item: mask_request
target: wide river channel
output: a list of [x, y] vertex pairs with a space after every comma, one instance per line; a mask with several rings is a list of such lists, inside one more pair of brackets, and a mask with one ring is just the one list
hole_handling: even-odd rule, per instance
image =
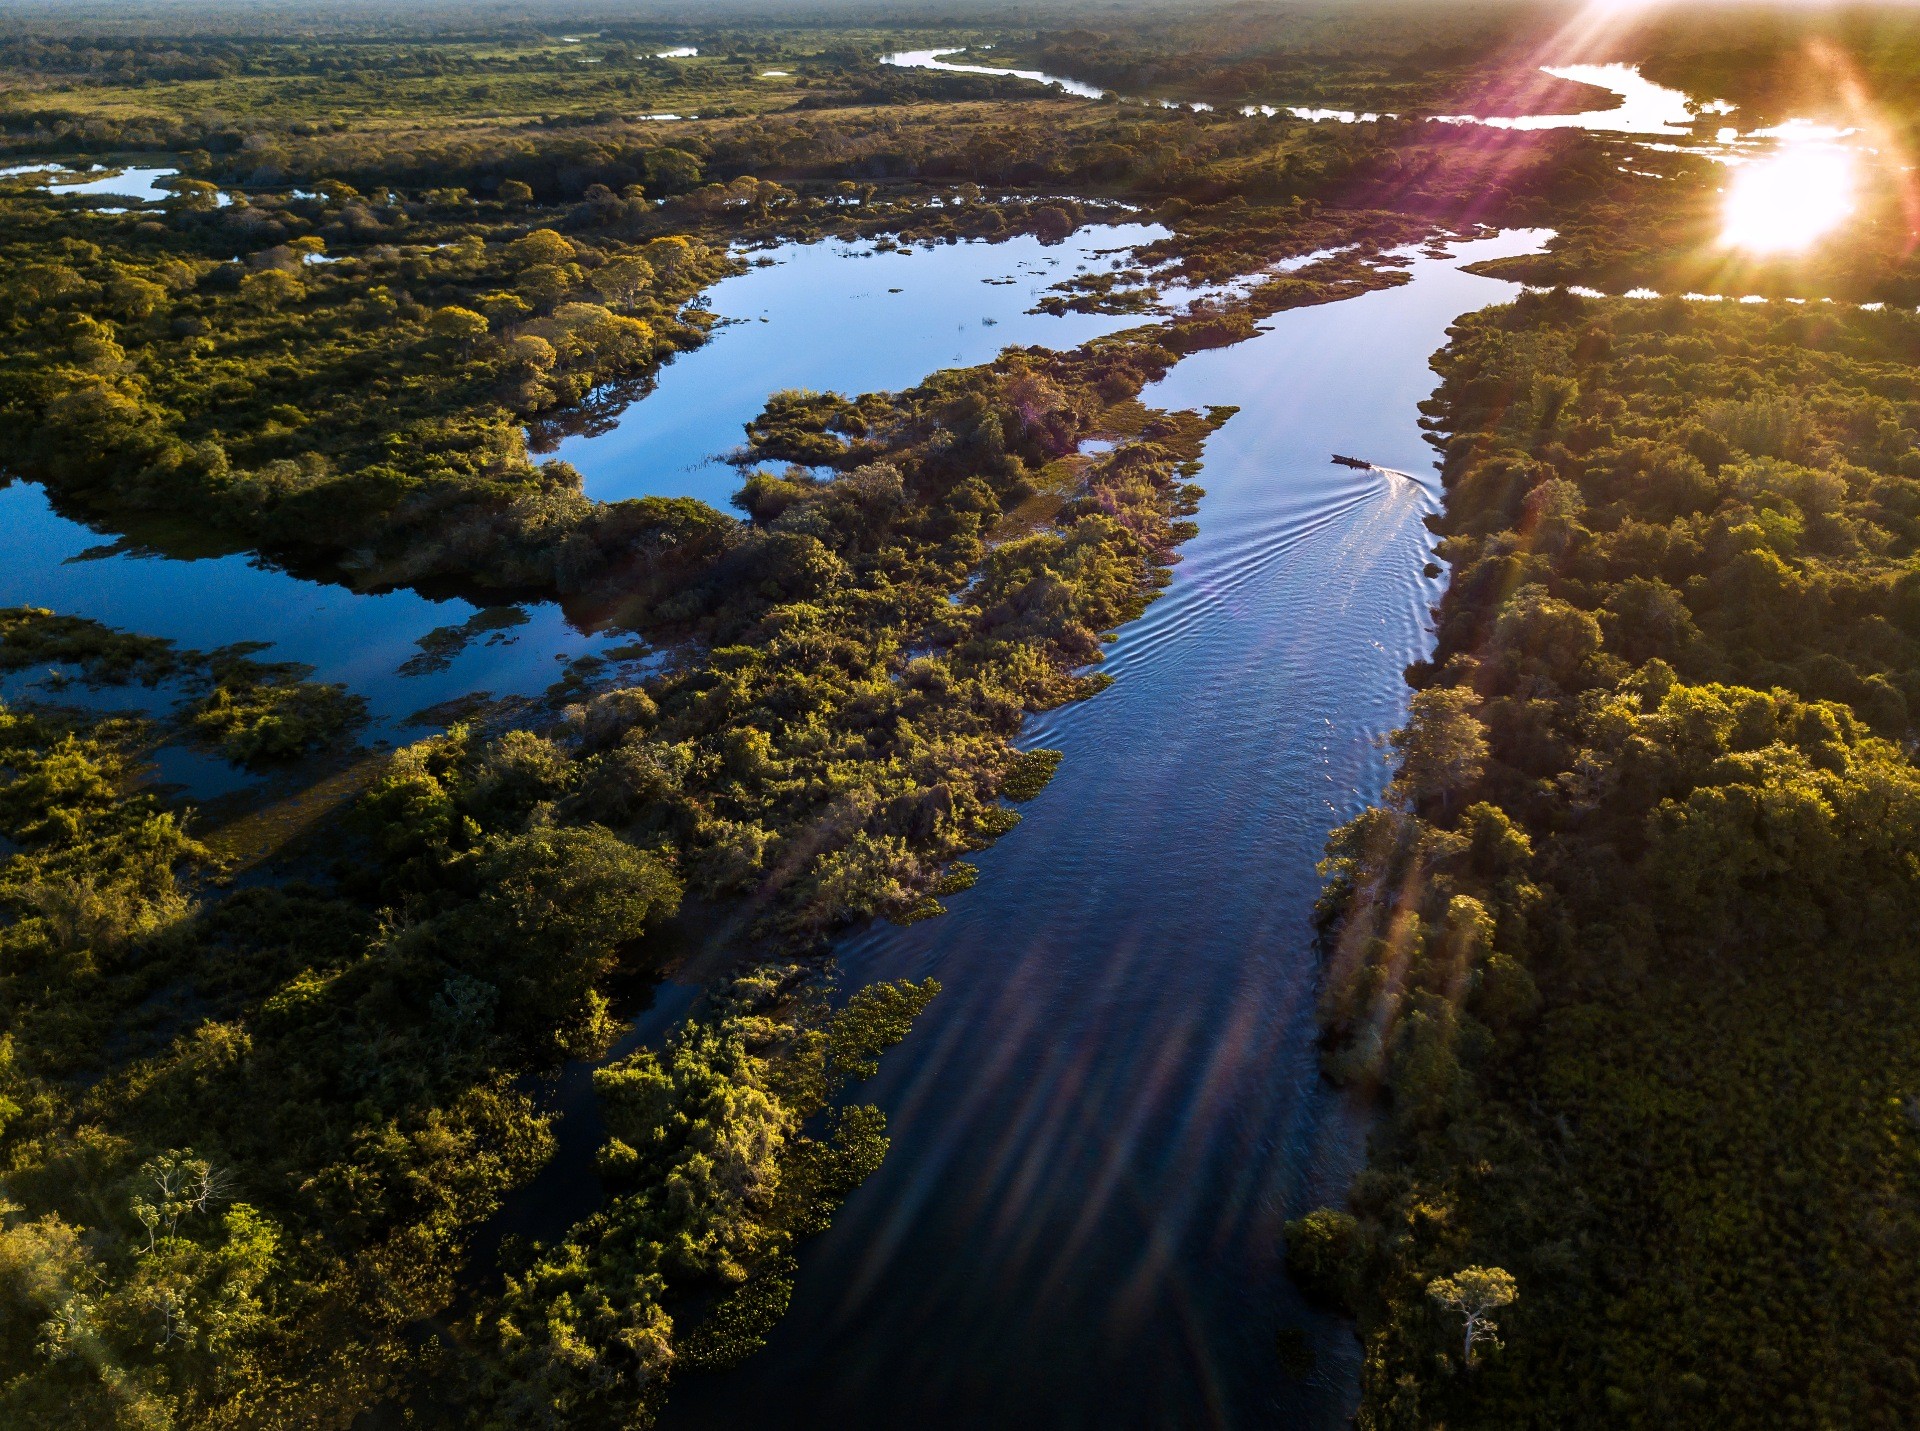
[[[1363, 1154], [1364, 1116], [1318, 1078], [1312, 1021], [1318, 967], [1309, 918], [1326, 833], [1377, 795], [1387, 772], [1382, 740], [1404, 714], [1403, 667], [1427, 650], [1434, 481], [1416, 410], [1435, 384], [1427, 363], [1455, 317], [1516, 291], [1463, 266], [1538, 246], [1540, 234], [1513, 233], [1411, 258], [1407, 285], [1275, 317], [1250, 341], [1187, 358], [1143, 398], [1160, 407], [1240, 406], [1206, 448], [1200, 528], [1164, 597], [1110, 647], [1111, 688], [1091, 701], [1034, 718], [1025, 739], [1067, 755], [1016, 831], [978, 858], [982, 879], [941, 920], [856, 934], [839, 951], [847, 982], [935, 974], [946, 990], [860, 1096], [887, 1109], [894, 1147], [826, 1235], [803, 1246], [795, 1304], [763, 1353], [726, 1378], [689, 1378], [674, 1388], [666, 1426], [872, 1428], [1337, 1426], [1351, 1408], [1358, 1353], [1350, 1328], [1301, 1305], [1279, 1265], [1282, 1220], [1342, 1193]], [[723, 504], [739, 474], [708, 459], [731, 448], [771, 387], [901, 387], [942, 366], [985, 360], [1007, 341], [1067, 346], [1146, 318], [1047, 317], [1026, 311], [1044, 287], [1156, 235], [1145, 226], [1094, 227], [1046, 248], [1029, 239], [876, 253], [866, 244], [790, 249], [714, 291], [714, 309], [741, 321], [679, 361], [604, 430], [560, 443], [596, 497], [679, 491]], [[407, 714], [472, 691], [529, 695], [621, 638], [575, 629], [555, 607], [487, 608], [400, 592], [373, 596], [303, 580], [241, 553], [119, 540], [57, 515], [37, 487], [0, 486], [0, 604], [34, 603], [206, 648], [253, 639], [369, 696], [378, 738], [407, 738]], [[593, 1199], [578, 1112], [561, 1158], [533, 1188], [582, 1211]], [[163, 775], [208, 798], [244, 780], [183, 755]], [[1317, 1362], [1304, 1380], [1283, 1373], [1276, 1334], [1305, 1328]], [[650, 1038], [693, 992], [669, 988], [646, 1023]], [[1331, 466], [1336, 450], [1418, 478]], [[32, 694], [31, 672], [6, 683], [9, 696]]]
[[[1422, 521], [1439, 506], [1416, 407], [1436, 383], [1428, 364], [1456, 315], [1512, 296], [1514, 286], [1463, 272], [1463, 264], [1538, 247], [1540, 234], [1512, 233], [1413, 260], [1408, 285], [1276, 316], [1255, 339], [1186, 359], [1142, 399], [1159, 407], [1241, 406], [1206, 449], [1199, 528], [1166, 594], [1109, 649], [1106, 693], [1031, 721], [1027, 742], [1066, 752], [1058, 773], [1016, 830], [978, 858], [982, 878], [942, 919], [855, 936], [840, 953], [847, 982], [934, 974], [945, 990], [859, 1096], [887, 1110], [894, 1148], [824, 1236], [804, 1245], [794, 1305], [765, 1350], [732, 1375], [677, 1385], [664, 1427], [1039, 1428], [1334, 1427], [1352, 1408], [1359, 1350], [1349, 1327], [1303, 1306], [1279, 1261], [1283, 1219], [1343, 1194], [1364, 1153], [1364, 1115], [1319, 1078], [1313, 1038], [1318, 963], [1309, 918], [1326, 834], [1377, 796], [1388, 770], [1383, 738], [1405, 715], [1403, 668], [1428, 650], [1432, 540]], [[1282, 1374], [1275, 1337], [1287, 1325], [1309, 1331], [1317, 1369], [1303, 1381]], [[1331, 466], [1336, 450], [1419, 475], [1421, 481]]]

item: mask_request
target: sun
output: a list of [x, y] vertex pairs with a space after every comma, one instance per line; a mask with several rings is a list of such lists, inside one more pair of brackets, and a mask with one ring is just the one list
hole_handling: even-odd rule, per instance
[[1756, 253], [1783, 253], [1803, 251], [1844, 223], [1856, 207], [1855, 157], [1850, 150], [1830, 144], [1788, 141], [1776, 154], [1735, 168], [1723, 208], [1722, 244]]

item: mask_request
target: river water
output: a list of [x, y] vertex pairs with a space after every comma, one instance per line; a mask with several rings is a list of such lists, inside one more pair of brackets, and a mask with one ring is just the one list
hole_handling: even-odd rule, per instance
[[[1699, 105], [1686, 94], [1646, 79], [1635, 65], [1617, 63], [1540, 66], [1540, 73], [1612, 93], [1617, 101], [1609, 107], [1576, 113], [1513, 116], [1429, 115], [1433, 122], [1522, 130], [1577, 128], [1600, 132], [1654, 136], [1690, 136], [1696, 115], [1728, 115], [1733, 107], [1720, 101]], [[1123, 98], [1097, 86], [1040, 71], [955, 62], [944, 57], [965, 52], [956, 48], [896, 52], [881, 61], [891, 66], [1023, 79], [1059, 89], [1067, 94], [1088, 99]], [[1311, 106], [1277, 106], [1261, 104], [1241, 107], [1241, 115], [1273, 117], [1282, 114], [1309, 121], [1366, 122], [1397, 116]], [[1152, 101], [1165, 108], [1213, 109], [1205, 101]]]
[[[846, 982], [937, 974], [947, 990], [862, 1093], [889, 1111], [894, 1150], [825, 1236], [803, 1246], [795, 1305], [764, 1353], [727, 1378], [689, 1378], [674, 1389], [667, 1425], [867, 1428], [1333, 1426], [1349, 1411], [1358, 1354], [1349, 1327], [1300, 1305], [1279, 1266], [1281, 1221], [1344, 1191], [1361, 1158], [1365, 1113], [1321, 1084], [1313, 1050], [1316, 963], [1308, 917], [1326, 832], [1376, 796], [1387, 772], [1382, 740], [1404, 714], [1403, 667], [1427, 649], [1430, 481], [1330, 466], [1334, 450], [1417, 475], [1430, 470], [1416, 409], [1434, 385], [1427, 363], [1454, 317], [1514, 292], [1461, 266], [1536, 246], [1539, 235], [1510, 234], [1411, 259], [1409, 285], [1274, 317], [1254, 340], [1187, 358], [1143, 399], [1162, 407], [1241, 406], [1206, 447], [1200, 527], [1167, 593], [1110, 648], [1114, 686], [1094, 700], [1034, 719], [1025, 738], [1067, 757], [1018, 830], [979, 857], [982, 880], [940, 920], [860, 934], [840, 951]], [[615, 429], [655, 434], [635, 447], [589, 438], [569, 452], [601, 496], [735, 477], [690, 459], [728, 446], [771, 385], [900, 386], [953, 361], [981, 361], [1008, 338], [1065, 345], [1152, 317], [1051, 319], [1023, 313], [1039, 289], [1152, 233], [1094, 227], [1061, 247], [956, 245], [864, 259], [846, 245], [789, 253], [735, 281], [716, 309], [770, 322], [721, 331], [702, 369], [686, 354]], [[552, 604], [497, 608], [308, 582], [240, 552], [113, 539], [56, 513], [36, 486], [0, 485], [0, 604], [35, 603], [204, 648], [253, 639], [369, 696], [379, 733], [402, 739], [407, 713], [470, 692], [537, 694], [580, 655], [608, 655], [623, 637], [578, 629]], [[928, 311], [822, 328], [821, 296], [925, 284]], [[576, 1215], [592, 1204], [589, 1139], [571, 1147], [532, 1190]], [[1290, 1325], [1306, 1330], [1318, 1362], [1304, 1380], [1283, 1375], [1274, 1337]], [[631, 1037], [657, 1037], [695, 992], [669, 985]], [[661, 459], [684, 402], [705, 415], [681, 428], [683, 462]], [[583, 1074], [559, 1098], [586, 1130]]]
[[[1109, 691], [1031, 722], [1027, 741], [1066, 752], [1058, 773], [1015, 832], [978, 857], [982, 878], [942, 919], [855, 937], [839, 954], [847, 982], [934, 974], [945, 991], [859, 1096], [888, 1111], [894, 1148], [824, 1236], [802, 1246], [795, 1304], [765, 1350], [729, 1376], [678, 1383], [662, 1425], [675, 1431], [765, 1424], [793, 1428], [1157, 1428], [1339, 1425], [1350, 1411], [1359, 1353], [1349, 1326], [1302, 1306], [1280, 1267], [1282, 1220], [1343, 1194], [1363, 1155], [1364, 1111], [1324, 1086], [1316, 1066], [1313, 1012], [1318, 969], [1309, 920], [1326, 833], [1374, 799], [1388, 773], [1383, 738], [1405, 714], [1403, 667], [1429, 649], [1432, 483], [1331, 466], [1335, 450], [1419, 475], [1432, 471], [1416, 411], [1435, 383], [1427, 364], [1455, 317], [1515, 292], [1461, 265], [1538, 247], [1542, 234], [1509, 234], [1414, 260], [1410, 285], [1276, 316], [1255, 340], [1188, 358], [1142, 400], [1159, 407], [1242, 406], [1206, 447], [1200, 527], [1165, 596], [1111, 646]], [[1283, 1375], [1274, 1340], [1285, 1325], [1307, 1330], [1318, 1366], [1304, 1381]]]

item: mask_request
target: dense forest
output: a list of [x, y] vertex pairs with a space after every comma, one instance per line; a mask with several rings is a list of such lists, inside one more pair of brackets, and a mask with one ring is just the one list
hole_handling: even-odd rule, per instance
[[[1335, 833], [1325, 866], [1324, 1067], [1380, 1100], [1372, 1158], [1350, 1197], [1288, 1226], [1298, 1284], [1355, 1316], [1365, 1344], [1362, 1426], [1904, 1425], [1920, 1388], [1910, 1265], [1920, 1238], [1920, 987], [1910, 966], [1920, 832], [1920, 321], [1904, 194], [1872, 188], [1846, 243], [1796, 257], [1733, 258], [1714, 242], [1725, 166], [1604, 134], [1455, 129], [1423, 115], [1584, 109], [1594, 91], [1531, 76], [1527, 57], [1560, 14], [1477, 6], [1443, 31], [1412, 5], [1207, 11], [882, 28], [868, 18], [401, 18], [8, 23], [0, 38], [0, 476], [39, 483], [62, 511], [163, 546], [188, 531], [350, 587], [546, 597], [665, 656], [645, 672], [587, 662], [538, 700], [462, 711], [393, 751], [363, 746], [365, 699], [251, 645], [201, 651], [34, 606], [0, 610], [0, 679], [55, 671], [0, 705], [0, 1423], [11, 1426], [649, 1425], [678, 1375], [731, 1366], [760, 1346], [792, 1295], [796, 1252], [887, 1152], [886, 1120], [857, 1090], [940, 990], [930, 978], [843, 987], [827, 951], [851, 925], [938, 918], [1060, 758], [1015, 744], [1027, 716], [1098, 693], [1104, 638], [1154, 601], [1195, 526], [1204, 445], [1232, 411], [1160, 412], [1139, 397], [1187, 355], [1244, 341], [1267, 316], [1404, 283], [1404, 245], [1511, 224], [1554, 228], [1543, 252], [1488, 267], [1542, 289], [1456, 326], [1425, 419], [1444, 461], [1440, 557], [1452, 571], [1385, 802]], [[775, 392], [742, 434], [732, 511], [677, 497], [598, 503], [532, 439], [621, 409], [715, 330], [701, 296], [773, 243], [838, 237], [894, 246], [1066, 235], [1126, 218], [1164, 227], [1122, 270], [1065, 278], [1043, 309], [1140, 315], [1140, 325], [1065, 352], [1021, 348], [891, 393]], [[1775, 117], [1804, 107], [1809, 44], [1879, 97], [1897, 139], [1915, 35], [1909, 21], [1832, 15], [1755, 25], [1710, 16], [1648, 21], [1623, 38], [1653, 77]], [[601, 1203], [555, 1236], [501, 1238], [501, 1213], [555, 1151], [552, 1076], [591, 1063]], [[883, 54], [937, 42], [1109, 86], [1127, 97], [1087, 103], [1010, 79], [890, 68]], [[152, 778], [156, 751], [181, 743], [270, 778], [258, 795], [203, 810]], [[647, 1047], [619, 1044], [664, 969], [688, 966], [707, 991]], [[149, 205], [49, 185], [51, 169], [92, 164], [169, 170]], [[1563, 285], [1823, 300], [1745, 304], [1573, 296]], [[1364, 124], [1240, 113], [1262, 103], [1380, 111]], [[1158, 306], [1173, 284], [1227, 286], [1189, 310]]]
[[[1464, 319], [1439, 363], [1444, 383], [1427, 411], [1445, 442], [1444, 554], [1455, 570], [1399, 751], [1396, 800], [1339, 831], [1326, 864], [1333, 956], [1323, 1015], [1333, 1072], [1386, 1087], [1393, 1111], [1350, 1212], [1319, 1212], [1292, 1230], [1295, 1266], [1325, 1295], [1358, 1307], [1367, 1341], [1365, 1425], [1903, 1425], [1916, 1393], [1909, 1252], [1918, 1239], [1914, 1037], [1920, 1004], [1910, 936], [1919, 907], [1920, 785], [1908, 755], [1920, 679], [1920, 609], [1913, 562], [1920, 531], [1920, 326], [1910, 314], [1584, 299], [1551, 293]], [[1459, 1317], [1428, 1292], [1460, 1266], [1497, 1267], [1516, 1280], [1518, 1299], [1497, 1318], [1506, 1349], [1463, 1361]]]
[[[1920, 366], [1906, 197], [1898, 183], [1868, 183], [1844, 239], [1808, 253], [1746, 257], [1716, 243], [1723, 171], [1687, 156], [1648, 156], [1664, 184], [1563, 207], [1549, 251], [1490, 267], [1535, 282], [1668, 291], [1668, 299], [1581, 299], [1558, 289], [1462, 319], [1435, 364], [1443, 382], [1425, 411], [1447, 486], [1440, 552], [1454, 575], [1437, 613], [1437, 651], [1408, 673], [1416, 692], [1389, 801], [1336, 832], [1324, 868], [1329, 972], [1321, 1013], [1329, 1075], [1385, 1094], [1387, 1112], [1351, 1201], [1289, 1225], [1289, 1259], [1305, 1286], [1358, 1314], [1366, 1346], [1361, 1426], [1906, 1425], [1917, 1389], [1907, 1262], [1917, 1237], [1914, 1024], [1920, 1008], [1912, 956], [1920, 786], [1911, 763], [1920, 660], [1915, 554], [1920, 548]], [[1798, 15], [1751, 8], [1648, 13], [1632, 40], [1652, 77], [1749, 106], [1756, 121], [1798, 114], [1856, 126], [1893, 146], [1910, 125], [1912, 17], [1888, 11]], [[1766, 305], [1684, 301], [1684, 290], [1792, 298]]]

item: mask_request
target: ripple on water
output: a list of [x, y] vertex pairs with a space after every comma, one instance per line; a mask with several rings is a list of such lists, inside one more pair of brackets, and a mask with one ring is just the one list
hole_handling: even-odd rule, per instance
[[[1316, 968], [1309, 918], [1326, 831], [1378, 793], [1388, 768], [1379, 740], [1404, 714], [1403, 666], [1427, 651], [1431, 494], [1395, 478], [1361, 482], [1328, 460], [1338, 450], [1413, 472], [1429, 464], [1416, 407], [1434, 385], [1427, 361], [1457, 314], [1512, 295], [1514, 286], [1460, 272], [1460, 264], [1539, 247], [1533, 233], [1461, 245], [1452, 259], [1416, 258], [1409, 285], [1279, 315], [1253, 340], [1186, 358], [1142, 400], [1159, 407], [1241, 406], [1206, 445], [1200, 525], [1165, 597], [1119, 635], [1106, 665], [1118, 680], [1097, 699], [1034, 717], [1022, 741], [1067, 752], [1058, 774], [1014, 833], [977, 857], [983, 877], [941, 920], [859, 934], [840, 951], [846, 981], [937, 974], [947, 989], [860, 1095], [888, 1111], [894, 1149], [824, 1236], [804, 1246], [793, 1308], [760, 1354], [729, 1377], [678, 1384], [662, 1424], [683, 1430], [771, 1422], [795, 1428], [1126, 1428], [1341, 1425], [1350, 1407], [1357, 1355], [1349, 1329], [1299, 1303], [1278, 1262], [1283, 1218], [1342, 1193], [1363, 1152], [1361, 1112], [1321, 1085], [1313, 1051]], [[1302, 1383], [1281, 1377], [1273, 1337], [1290, 1323], [1309, 1329], [1319, 1369]]]

